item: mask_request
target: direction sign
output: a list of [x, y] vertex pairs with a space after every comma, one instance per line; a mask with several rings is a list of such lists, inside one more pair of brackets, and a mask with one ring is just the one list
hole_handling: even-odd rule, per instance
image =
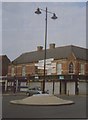
[[[44, 66], [44, 60], [38, 60], [40, 61], [36, 64], [34, 65], [36, 66], [40, 66], [38, 67]], [[51, 58], [50, 59], [46, 59], [46, 65], [51, 65], [53, 60], [55, 59]]]
[[[46, 64], [45, 68], [47, 71], [47, 73], [51, 74], [52, 73], [56, 73], [56, 63], [53, 63], [54, 58], [49, 58], [51, 59], [46, 59]], [[34, 65], [38, 67], [38, 69], [44, 70], [44, 60], [39, 60], [39, 62]]]
[[[39, 67], [38, 65], [38, 69], [44, 70], [44, 68], [45, 67]], [[49, 68], [45, 68], [47, 70]]]
[[[55, 59], [53, 58], [48, 58], [50, 59], [46, 59], [46, 63], [49, 62], [53, 61]], [[44, 63], [44, 60], [39, 60], [39, 63]]]

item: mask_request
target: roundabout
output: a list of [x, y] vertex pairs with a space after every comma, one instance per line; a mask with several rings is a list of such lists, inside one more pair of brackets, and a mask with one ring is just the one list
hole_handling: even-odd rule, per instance
[[11, 104], [25, 105], [38, 106], [45, 106], [43, 105], [47, 106], [50, 105], [48, 106], [52, 106], [56, 105], [54, 106], [59, 105], [67, 105], [74, 104], [74, 102], [73, 101], [65, 100], [64, 100], [53, 95], [45, 94], [37, 94], [39, 95], [34, 95], [23, 99], [10, 101]]

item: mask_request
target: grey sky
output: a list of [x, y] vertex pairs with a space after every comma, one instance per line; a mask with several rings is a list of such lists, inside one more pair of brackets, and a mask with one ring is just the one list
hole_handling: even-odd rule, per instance
[[17, 2], [12, 3], [10, 2], [4, 3], [6, 2], [2, 3], [2, 53], [7, 55], [11, 60], [13, 60], [21, 54], [25, 52], [35, 51], [38, 45], [40, 45], [44, 46], [44, 42], [45, 24], [45, 14], [43, 11], [41, 15], [37, 15], [34, 13], [37, 8], [39, 7], [43, 9], [47, 6], [49, 11], [55, 12], [57, 14], [58, 18], [57, 20], [52, 20], [51, 17], [53, 15], [49, 14], [48, 15], [48, 34], [47, 49], [50, 43], [55, 43], [57, 47], [60, 46], [71, 45], [75, 45], [79, 46], [86, 47], [86, 3], [80, 2], [79, 3], [75, 2], [62, 2], [64, 3], [58, 2], [49, 2], [45, 3], [41, 2], [23, 2], [15, 3]]

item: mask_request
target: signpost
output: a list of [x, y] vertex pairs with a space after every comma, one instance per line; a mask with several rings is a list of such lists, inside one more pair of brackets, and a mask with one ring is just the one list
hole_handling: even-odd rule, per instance
[[[49, 58], [51, 59], [46, 59], [46, 67], [47, 73], [48, 75], [52, 73], [56, 73], [56, 63], [53, 63], [54, 58]], [[39, 60], [39, 62], [34, 65], [38, 67], [38, 69], [44, 70], [44, 60]]]

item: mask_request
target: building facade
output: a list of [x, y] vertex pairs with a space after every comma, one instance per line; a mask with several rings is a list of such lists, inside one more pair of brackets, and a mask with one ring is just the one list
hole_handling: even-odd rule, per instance
[[[88, 83], [88, 56], [87, 58], [88, 49], [83, 48], [71, 45], [67, 46], [57, 47], [55, 47], [55, 44], [50, 44], [49, 49], [46, 50], [46, 77], [45, 88], [47, 91], [48, 89], [50, 93], [61, 94], [87, 94], [86, 86]], [[42, 89], [42, 84], [44, 77], [44, 51], [42, 46], [38, 46], [36, 51], [25, 53], [20, 56], [17, 58], [9, 65], [8, 70], [7, 87], [11, 89], [11, 85], [13, 89], [14, 84], [14, 80], [16, 77], [16, 90], [20, 90], [18, 91], [25, 89], [26, 91], [26, 87], [29, 86], [37, 85], [41, 87]]]
[[0, 55], [0, 93], [1, 91], [4, 92], [5, 90], [5, 82], [7, 82], [3, 79], [2, 78], [7, 76], [8, 72], [8, 67], [11, 61], [10, 60], [6, 55]]

